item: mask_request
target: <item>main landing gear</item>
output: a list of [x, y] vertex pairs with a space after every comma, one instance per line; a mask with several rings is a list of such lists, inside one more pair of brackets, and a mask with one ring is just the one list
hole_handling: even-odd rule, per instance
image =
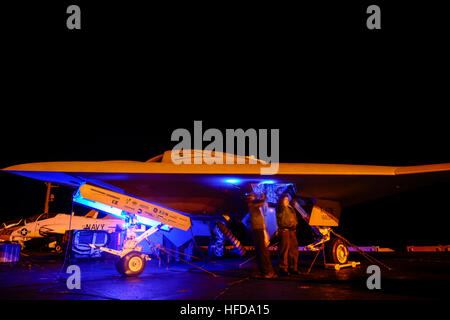
[[346, 264], [348, 260], [349, 255], [349, 251], [346, 245], [341, 239], [337, 238], [333, 238], [325, 244], [325, 250], [326, 260], [329, 262], [336, 264]]
[[347, 246], [345, 242], [339, 238], [335, 237], [332, 238], [330, 232], [331, 232], [329, 227], [316, 227], [317, 233], [321, 235], [320, 240], [314, 243], [307, 246], [308, 251], [318, 251], [323, 250], [324, 257], [326, 261], [330, 263], [337, 264], [346, 264], [348, 260], [349, 255], [349, 251]]

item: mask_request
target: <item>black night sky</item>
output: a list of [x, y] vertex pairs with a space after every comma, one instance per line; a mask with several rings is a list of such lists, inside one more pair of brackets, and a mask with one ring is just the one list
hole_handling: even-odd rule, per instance
[[[384, 16], [384, 28], [378, 34], [370, 33], [361, 26], [365, 18], [362, 4], [332, 15], [333, 7], [328, 11], [305, 6], [301, 18], [293, 16], [292, 9], [250, 8], [193, 11], [192, 15], [183, 15], [181, 7], [174, 11], [159, 9], [161, 14], [150, 14], [151, 22], [147, 23], [143, 12], [134, 20], [131, 8], [121, 12], [119, 6], [99, 7], [78, 1], [86, 7], [86, 28], [76, 35], [62, 28], [53, 29], [52, 24], [65, 18], [54, 19], [58, 6], [46, 12], [50, 19], [33, 19], [32, 10], [11, 10], [12, 20], [42, 23], [36, 29], [27, 24], [14, 24], [16, 33], [7, 35], [4, 60], [0, 138], [0, 168], [21, 163], [45, 161], [106, 160], [146, 160], [173, 147], [170, 137], [175, 128], [185, 128], [193, 131], [193, 120], [202, 120], [204, 129], [211, 128], [275, 128], [280, 129], [280, 162], [305, 162], [392, 165], [412, 165], [450, 162], [448, 147], [448, 94], [449, 54], [445, 34], [436, 21], [431, 24], [407, 27], [405, 20], [392, 19], [402, 10], [392, 7]], [[344, 209], [340, 229], [349, 240], [361, 245], [376, 244], [404, 249], [406, 245], [448, 244], [448, 205], [449, 184], [434, 186]], [[44, 183], [0, 172], [1, 220], [37, 214], [43, 209], [45, 190]], [[53, 210], [67, 210], [70, 199], [68, 190], [58, 190]], [[409, 13], [420, 10], [413, 6]]]

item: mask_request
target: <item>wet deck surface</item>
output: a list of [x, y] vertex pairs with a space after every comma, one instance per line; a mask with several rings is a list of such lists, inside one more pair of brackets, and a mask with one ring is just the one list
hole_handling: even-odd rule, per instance
[[68, 290], [65, 280], [68, 275], [63, 268], [61, 273], [62, 261], [53, 257], [23, 258], [17, 264], [0, 264], [0, 300], [16, 299], [35, 300], [102, 300], [106, 299], [133, 300], [137, 299], [154, 300], [412, 300], [421, 300], [448, 299], [450, 295], [447, 290], [450, 283], [450, 253], [444, 253], [389, 253], [373, 255], [393, 270], [389, 271], [381, 266], [381, 290], [368, 290], [366, 282], [369, 275], [365, 271], [371, 263], [358, 256], [350, 256], [351, 260], [361, 261], [361, 265], [355, 268], [348, 268], [338, 271], [325, 269], [319, 261], [315, 264], [310, 273], [306, 273], [312, 261], [312, 256], [303, 256], [300, 268], [302, 275], [278, 278], [273, 280], [256, 279], [251, 276], [254, 270], [252, 261], [239, 269], [239, 264], [247, 259], [241, 258], [218, 260], [221, 264], [209, 262], [206, 266], [198, 264], [217, 276], [210, 274], [183, 263], [177, 263], [159, 267], [156, 261], [152, 260], [142, 275], [137, 278], [123, 278], [116, 271], [113, 260], [107, 259], [103, 261], [72, 261], [81, 268], [81, 289]]

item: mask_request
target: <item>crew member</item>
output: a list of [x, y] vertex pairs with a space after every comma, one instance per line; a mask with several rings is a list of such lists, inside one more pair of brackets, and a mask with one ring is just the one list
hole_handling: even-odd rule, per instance
[[251, 228], [252, 228], [256, 254], [258, 266], [261, 273], [263, 277], [269, 279], [277, 277], [273, 269], [270, 257], [270, 254], [266, 246], [265, 239], [265, 226], [263, 217], [260, 209], [265, 203], [266, 198], [265, 193], [261, 199], [257, 201], [255, 193], [251, 193], [247, 198], [250, 215]]
[[296, 232], [298, 222], [295, 210], [290, 203], [290, 199], [288, 194], [283, 194], [279, 200], [276, 212], [276, 216], [278, 228], [279, 242], [279, 252], [280, 262], [279, 260], [280, 275], [299, 274], [298, 269], [298, 242]]

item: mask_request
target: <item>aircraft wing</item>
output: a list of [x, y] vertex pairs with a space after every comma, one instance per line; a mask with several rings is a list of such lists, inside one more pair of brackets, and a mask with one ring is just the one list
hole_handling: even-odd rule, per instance
[[97, 185], [114, 191], [121, 192], [171, 208], [192, 215], [205, 215], [241, 213], [245, 210], [245, 203], [242, 197], [244, 192], [250, 192], [250, 186], [267, 180], [279, 183], [294, 183], [297, 187], [298, 196], [339, 201], [343, 207], [408, 190], [437, 183], [450, 181], [450, 163], [403, 167], [357, 165], [327, 164], [280, 163], [278, 173], [274, 175], [260, 175], [260, 169], [267, 164], [213, 164], [209, 165], [183, 164], [176, 165], [170, 162], [100, 161], [96, 162], [46, 162], [15, 165], [1, 170], [23, 176], [78, 188], [85, 183]]

